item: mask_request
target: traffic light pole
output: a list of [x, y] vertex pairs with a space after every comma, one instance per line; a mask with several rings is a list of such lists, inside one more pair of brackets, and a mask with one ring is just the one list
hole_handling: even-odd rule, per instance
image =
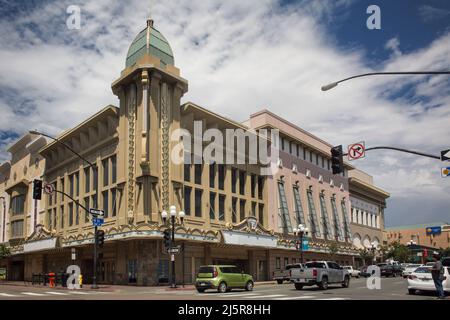
[[[441, 159], [440, 156], [437, 156], [421, 152], [409, 150], [401, 148], [386, 146], [378, 146], [376, 147], [366, 148], [365, 151], [376, 150], [385, 149], [398, 151], [408, 153], [417, 155], [431, 158], [440, 160]], [[348, 153], [343, 154], [343, 156], [349, 155], [348, 154]]]

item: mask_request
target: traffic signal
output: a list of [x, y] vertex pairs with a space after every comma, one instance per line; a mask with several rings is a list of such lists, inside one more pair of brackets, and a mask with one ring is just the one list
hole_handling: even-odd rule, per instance
[[343, 156], [343, 152], [342, 145], [341, 145], [331, 148], [331, 160], [332, 166], [331, 164], [333, 174], [338, 174], [343, 172], [344, 170]]
[[33, 182], [33, 199], [37, 200], [41, 200], [42, 194], [42, 180], [35, 179]]
[[96, 239], [97, 239], [97, 243], [100, 248], [103, 247], [104, 243], [104, 231], [102, 230], [97, 230]]
[[170, 248], [171, 238], [170, 234], [170, 230], [169, 229], [165, 229], [167, 230], [164, 230], [163, 235], [164, 241], [164, 245], [166, 249]]

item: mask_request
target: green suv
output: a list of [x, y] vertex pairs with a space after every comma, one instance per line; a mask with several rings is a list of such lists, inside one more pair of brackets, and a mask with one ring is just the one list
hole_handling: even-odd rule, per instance
[[210, 265], [206, 266], [200, 266], [195, 285], [198, 292], [202, 293], [207, 289], [216, 289], [220, 293], [224, 293], [234, 288], [240, 288], [249, 291], [253, 290], [253, 280], [252, 275], [246, 274], [237, 267], [233, 265]]

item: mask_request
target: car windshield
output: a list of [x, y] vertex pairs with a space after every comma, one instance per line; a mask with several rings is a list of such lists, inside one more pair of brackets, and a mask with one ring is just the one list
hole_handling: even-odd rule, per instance
[[417, 268], [421, 266], [420, 264], [411, 264], [406, 266], [408, 268]]
[[414, 272], [415, 273], [431, 273], [431, 268], [425, 267], [421, 267], [417, 268]]
[[310, 262], [305, 264], [305, 268], [325, 268], [325, 267], [324, 263], [318, 262]]

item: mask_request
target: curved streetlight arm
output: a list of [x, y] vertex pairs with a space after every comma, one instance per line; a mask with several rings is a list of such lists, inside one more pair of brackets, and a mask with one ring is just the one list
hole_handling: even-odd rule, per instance
[[[409, 150], [401, 148], [386, 146], [378, 146], [376, 147], [366, 148], [365, 151], [376, 150], [382, 149], [386, 149], [398, 151], [408, 153], [422, 156], [440, 160], [441, 159], [440, 156], [437, 156], [429, 154], [416, 151]], [[342, 155], [347, 157], [348, 153], [346, 153]]]
[[323, 91], [327, 91], [335, 87], [340, 83], [349, 80], [362, 77], [377, 75], [439, 75], [446, 74], [450, 75], [450, 71], [409, 71], [407, 72], [375, 72], [362, 74], [353, 76], [322, 86], [321, 89]]
[[96, 167], [97, 166], [82, 156], [74, 150], [67, 144], [61, 140], [57, 138], [51, 136], [40, 132], [36, 130], [31, 130], [33, 131], [29, 131], [30, 133], [44, 136], [53, 140], [63, 145], [74, 154], [87, 163], [93, 168], [94, 168]]

